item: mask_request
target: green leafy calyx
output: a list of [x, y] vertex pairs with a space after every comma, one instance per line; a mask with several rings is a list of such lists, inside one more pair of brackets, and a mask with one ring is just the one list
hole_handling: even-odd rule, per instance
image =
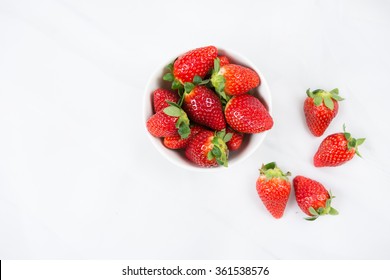
[[362, 145], [364, 143], [365, 139], [366, 138], [360, 138], [356, 139], [352, 137], [350, 133], [346, 131], [346, 127], [344, 123], [343, 128], [343, 132], [344, 136], [347, 141], [347, 144], [348, 150], [354, 149], [355, 150], [355, 154], [361, 157], [361, 155], [358, 150], [358, 146]]
[[290, 172], [284, 173], [283, 172], [280, 168], [278, 168], [275, 162], [271, 162], [267, 164], [263, 164], [260, 170], [260, 175], [264, 175], [266, 178], [266, 180], [270, 180], [274, 178], [279, 178], [288, 181], [288, 176], [292, 175], [291, 174]]
[[185, 83], [184, 84], [184, 89], [185, 93], [190, 93], [195, 87], [195, 85], [193, 83], [187, 82]]
[[180, 91], [179, 92], [180, 97], [183, 91], [184, 91], [184, 87], [181, 81], [175, 78], [175, 77], [173, 73], [174, 64], [173, 63], [169, 63], [165, 68], [169, 71], [163, 75], [163, 80], [171, 83], [171, 89]]
[[212, 142], [213, 146], [211, 150], [208, 152], [207, 157], [208, 160], [212, 160], [215, 159], [218, 164], [227, 167], [228, 165], [228, 159], [229, 151], [227, 147], [226, 142], [227, 142], [231, 139], [232, 135], [231, 133], [226, 133], [225, 129], [222, 130], [217, 132], [216, 131], [213, 138], [211, 142]]
[[311, 215], [310, 217], [306, 217], [305, 219], [309, 221], [313, 221], [317, 219], [318, 217], [326, 215], [338, 215], [339, 213], [336, 209], [331, 206], [332, 199], [336, 197], [332, 195], [331, 191], [329, 191], [329, 198], [326, 200], [325, 207], [320, 207], [317, 209], [312, 208], [314, 207], [309, 207], [308, 211], [309, 211]]
[[334, 104], [333, 100], [337, 101], [341, 101], [345, 99], [339, 96], [339, 90], [336, 88], [328, 92], [329, 91], [321, 90], [323, 89], [319, 89], [312, 91], [311, 92], [309, 88], [306, 92], [307, 96], [313, 98], [314, 104], [317, 106], [321, 106], [319, 105], [324, 104], [328, 109], [333, 110], [334, 108]]
[[163, 110], [166, 115], [178, 118], [175, 125], [181, 138], [184, 139], [188, 138], [191, 132], [190, 126], [190, 122], [188, 117], [184, 110], [181, 109], [179, 105], [173, 102], [167, 101], [167, 102], [170, 106], [167, 107]]
[[219, 95], [222, 100], [221, 101], [225, 104], [229, 101], [230, 97], [226, 95], [225, 90], [224, 92], [226, 80], [223, 75], [220, 71], [220, 61], [217, 57], [214, 61], [214, 67], [212, 73], [211, 79], [210, 80], [212, 85], [215, 89], [215, 90]]

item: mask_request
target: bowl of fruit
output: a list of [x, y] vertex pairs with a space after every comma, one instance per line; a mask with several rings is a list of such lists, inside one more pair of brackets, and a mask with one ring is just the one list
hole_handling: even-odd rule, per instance
[[144, 115], [145, 127], [150, 140], [158, 151], [169, 161], [181, 167], [192, 170], [202, 171], [221, 170], [226, 167], [235, 165], [243, 161], [255, 152], [263, 142], [268, 132], [273, 126], [271, 93], [264, 76], [252, 62], [240, 54], [233, 51], [212, 46], [208, 46], [191, 50], [178, 55], [157, 68], [150, 78], [145, 90], [144, 109]]

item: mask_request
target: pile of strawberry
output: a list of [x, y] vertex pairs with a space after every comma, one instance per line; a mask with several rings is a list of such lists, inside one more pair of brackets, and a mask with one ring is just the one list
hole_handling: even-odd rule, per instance
[[[263, 203], [272, 216], [278, 219], [282, 217], [291, 192], [291, 184], [288, 178], [289, 172], [285, 173], [273, 162], [263, 165], [260, 171], [260, 175], [257, 180], [256, 187], [258, 194]], [[304, 104], [304, 112], [307, 125], [311, 133], [317, 137], [322, 136], [338, 112], [338, 101], [344, 100], [339, 95], [338, 89], [334, 89], [329, 92], [319, 89], [312, 92], [308, 88], [306, 97]], [[303, 212], [308, 215], [307, 220], [314, 220], [323, 215], [337, 215], [338, 211], [331, 206], [331, 202], [334, 197], [320, 182], [303, 176], [296, 176], [293, 180], [296, 202]], [[342, 132], [335, 133], [328, 136], [322, 141], [317, 151], [313, 157], [313, 162], [315, 167], [333, 167], [341, 165], [352, 159], [355, 154], [359, 156], [358, 148], [365, 140], [364, 138], [356, 139], [352, 137], [350, 133], [345, 131], [345, 124]]]
[[252, 89], [260, 86], [261, 82], [260, 78], [254, 70], [237, 64], [230, 63], [228, 57], [218, 55], [218, 49], [212, 45], [192, 50], [180, 56], [171, 64], [167, 66], [168, 72], [162, 77], [164, 81], [171, 83], [171, 89], [158, 88], [153, 93], [153, 102], [154, 114], [148, 120], [146, 125], [149, 133], [155, 137], [163, 138], [163, 144], [170, 149], [184, 149], [184, 153], [187, 159], [199, 166], [204, 167], [228, 166], [229, 151], [235, 151], [240, 148], [245, 135], [263, 132], [272, 128], [274, 121], [261, 101], [250, 93]]

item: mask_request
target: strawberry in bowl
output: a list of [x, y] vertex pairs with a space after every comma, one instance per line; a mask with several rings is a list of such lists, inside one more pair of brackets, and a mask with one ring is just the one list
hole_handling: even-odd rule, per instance
[[[183, 52], [176, 57], [166, 61], [164, 65], [160, 66], [151, 77], [146, 87], [144, 103], [144, 118], [149, 138], [157, 150], [169, 161], [181, 167], [192, 170], [203, 171], [220, 170], [225, 167], [234, 165], [244, 160], [254, 153], [264, 140], [268, 132], [273, 126], [271, 106], [271, 94], [266, 79], [253, 63], [246, 58], [232, 51], [212, 46], [207, 46]], [[156, 123], [170, 128], [166, 131], [156, 127]]]

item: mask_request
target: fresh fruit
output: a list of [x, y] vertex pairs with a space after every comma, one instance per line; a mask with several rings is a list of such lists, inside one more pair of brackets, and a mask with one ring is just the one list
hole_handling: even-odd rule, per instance
[[221, 67], [225, 65], [230, 64], [230, 62], [227, 56], [218, 56], [220, 68]]
[[213, 66], [214, 60], [217, 56], [218, 51], [216, 47], [212, 46], [208, 46], [199, 48], [189, 51], [177, 58], [173, 65], [173, 75], [174, 79], [178, 81], [182, 84], [189, 82], [193, 82], [194, 77], [198, 76], [203, 79], [205, 76]]
[[262, 166], [260, 170], [260, 175], [257, 180], [256, 185], [256, 189], [260, 198], [268, 211], [269, 211], [274, 218], [278, 219], [282, 217], [287, 204], [291, 189], [291, 185], [287, 176], [291, 174], [288, 172], [283, 174], [282, 170], [277, 167], [275, 162], [272, 162]]
[[176, 127], [176, 123], [178, 119], [177, 117], [173, 117], [166, 114], [162, 111], [160, 111], [150, 117], [147, 122], [147, 128], [150, 134], [156, 137], [164, 137], [178, 135], [177, 129]]
[[[248, 91], [261, 84], [259, 75], [251, 69], [237, 64], [234, 57], [227, 57], [222, 51], [219, 55], [216, 46], [207, 46], [191, 50], [179, 56], [166, 67], [169, 71], [165, 72], [162, 78], [165, 82], [170, 82], [172, 91], [162, 88], [156, 89], [153, 93], [153, 106], [155, 114], [147, 122], [147, 128], [153, 136], [163, 138], [161, 142], [168, 149], [185, 149], [184, 154], [198, 165], [207, 166], [227, 165], [228, 152], [237, 150], [241, 147], [246, 133], [259, 133], [272, 128], [273, 124], [272, 118], [267, 110], [258, 98], [248, 95]], [[213, 135], [214, 142], [211, 149], [205, 155], [203, 151], [211, 146], [202, 144], [203, 149], [201, 153], [193, 140], [200, 132], [195, 129], [196, 125], [202, 126], [203, 130], [209, 130]], [[235, 99], [236, 95], [244, 95], [245, 97]], [[197, 154], [191, 151], [198, 149]], [[228, 120], [230, 124], [228, 129]]]
[[221, 67], [218, 59], [216, 59], [214, 63], [214, 70], [211, 78], [211, 82], [214, 87], [219, 94], [224, 97], [225, 94], [230, 95], [240, 95], [246, 93], [250, 90], [260, 85], [260, 78], [256, 72], [249, 68], [240, 65], [234, 64], [228, 64]]
[[171, 106], [165, 101], [170, 101], [176, 104], [179, 100], [179, 96], [175, 93], [169, 90], [161, 88], [157, 88], [153, 93], [153, 98], [154, 112], [157, 112], [169, 106]]
[[163, 141], [164, 146], [170, 149], [184, 149], [188, 144], [191, 138], [195, 136], [198, 133], [203, 130], [205, 130], [206, 129], [198, 125], [193, 125], [190, 127], [191, 131], [190, 136], [184, 139], [179, 135], [172, 136], [168, 137], [165, 137]]
[[228, 166], [228, 158], [229, 152], [227, 147], [226, 142], [230, 140], [231, 134], [227, 133], [223, 130], [219, 132], [213, 132], [205, 130], [207, 131], [202, 131], [195, 135], [189, 142], [185, 151], [185, 156], [192, 162], [202, 167], [214, 167], [219, 165]]
[[236, 131], [232, 129], [229, 127], [226, 128], [227, 133], [231, 133], [232, 135], [231, 139], [226, 143], [229, 150], [229, 151], [233, 151], [238, 150], [241, 146], [244, 138], [244, 134]]
[[189, 137], [184, 139], [179, 136], [180, 135], [174, 135], [176, 136], [165, 137], [163, 140], [163, 142], [164, 146], [170, 149], [176, 150], [185, 148], [187, 146], [189, 139]]
[[159, 111], [148, 119], [147, 124], [147, 128], [149, 133], [156, 137], [167, 137], [172, 136], [179, 135], [183, 138], [187, 138], [190, 133], [189, 120], [186, 113], [176, 104], [168, 101], [170, 106], [163, 109], [164, 110]]
[[351, 134], [345, 131], [345, 126], [344, 124], [342, 133], [337, 133], [327, 136], [321, 143], [313, 159], [315, 167], [323, 167], [325, 166], [332, 167], [341, 165], [353, 158], [355, 154], [361, 157], [357, 147], [365, 142], [365, 138], [360, 138], [358, 139], [352, 138]]
[[224, 116], [221, 102], [218, 96], [210, 89], [204, 86], [194, 86], [189, 93], [185, 93], [183, 102], [182, 107], [186, 111], [189, 118], [193, 121], [202, 125], [204, 125], [214, 130], [218, 130], [219, 131], [225, 128], [226, 124]]
[[271, 129], [273, 125], [273, 120], [269, 113], [260, 100], [253, 96], [248, 94], [241, 95], [235, 96], [228, 101], [225, 108], [225, 117], [228, 124], [235, 130], [239, 132], [246, 133], [259, 133]]
[[298, 204], [302, 211], [310, 217], [306, 218], [308, 220], [314, 220], [321, 216], [329, 214], [332, 215], [337, 215], [338, 211], [331, 207], [331, 202], [334, 197], [326, 189], [322, 184], [314, 180], [307, 178], [303, 176], [297, 176], [293, 179], [293, 183], [295, 194], [296, 200]]
[[321, 136], [325, 131], [331, 122], [338, 112], [338, 102], [344, 99], [339, 96], [339, 92], [337, 87], [329, 92], [320, 89], [314, 90], [312, 93], [309, 88], [306, 92], [308, 97], [305, 99], [304, 106], [304, 112], [306, 120], [307, 125], [309, 129], [314, 136]]

